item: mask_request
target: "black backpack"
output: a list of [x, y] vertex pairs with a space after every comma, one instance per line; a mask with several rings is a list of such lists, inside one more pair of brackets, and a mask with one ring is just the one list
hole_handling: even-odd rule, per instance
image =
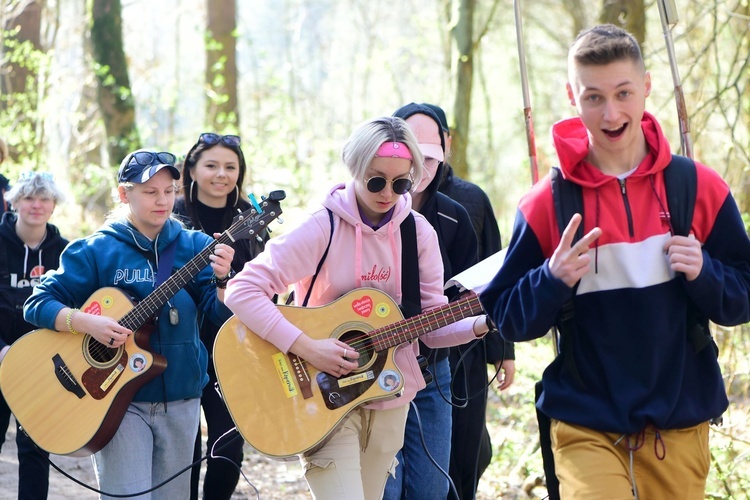
[[[672, 154], [672, 160], [664, 171], [664, 179], [671, 224], [675, 235], [689, 236], [697, 193], [697, 174], [695, 163], [689, 158]], [[557, 222], [561, 236], [575, 212], [583, 215], [583, 202], [581, 186], [563, 178], [558, 167], [553, 167], [550, 172], [550, 181]], [[581, 387], [585, 388], [577, 369], [571, 350], [563, 348], [576, 333], [574, 320], [575, 314], [572, 298], [564, 305], [555, 325], [556, 334], [554, 339], [556, 343], [560, 340], [560, 353], [565, 367], [573, 376]], [[550, 418], [537, 409], [541, 449], [549, 500], [560, 500], [559, 483], [556, 477], [550, 437]], [[687, 336], [696, 352], [713, 343], [708, 327], [708, 321], [700, 315], [695, 307], [688, 307], [687, 318]], [[538, 381], [535, 386], [535, 403], [542, 393], [542, 381]], [[583, 235], [583, 224], [580, 224], [573, 241], [578, 241]]]

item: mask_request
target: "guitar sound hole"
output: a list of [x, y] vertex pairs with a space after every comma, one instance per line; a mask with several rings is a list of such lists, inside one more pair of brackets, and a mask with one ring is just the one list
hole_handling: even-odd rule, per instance
[[84, 356], [89, 364], [98, 368], [105, 368], [118, 362], [122, 355], [123, 346], [116, 348], [110, 348], [98, 342], [92, 337], [88, 336], [84, 344]]
[[349, 345], [357, 351], [360, 356], [358, 359], [358, 367], [362, 368], [369, 365], [372, 361], [375, 355], [372, 339], [364, 332], [356, 330], [350, 330], [343, 334], [339, 339]]

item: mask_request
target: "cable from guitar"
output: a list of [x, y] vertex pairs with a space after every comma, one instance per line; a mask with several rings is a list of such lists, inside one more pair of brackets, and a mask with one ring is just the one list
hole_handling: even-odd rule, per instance
[[414, 410], [418, 426], [420, 438], [425, 453], [434, 466], [447, 478], [451, 492], [456, 496], [454, 497], [459, 498], [456, 488], [448, 472], [443, 469], [429, 452], [425, 438], [421, 422], [421, 418], [416, 404], [412, 401], [410, 401], [411, 409]]
[[[140, 492], [129, 494], [117, 494], [103, 491], [91, 486], [72, 476], [62, 469], [56, 464], [38, 447], [36, 447], [37, 451], [44, 456], [50, 465], [62, 475], [79, 485], [87, 489], [100, 495], [116, 498], [130, 498], [146, 494], [155, 491], [179, 476], [210, 457], [224, 459], [229, 461], [236, 466], [229, 458], [215, 454], [222, 449], [233, 442], [234, 439], [241, 438], [241, 436], [235, 427], [230, 429], [217, 439], [210, 452], [196, 461], [185, 467], [167, 479], [149, 489]], [[239, 466], [240, 473], [249, 485], [253, 488], [256, 498], [260, 500], [260, 493], [256, 486], [249, 480]], [[219, 447], [216, 446], [221, 440], [232, 432], [237, 432], [237, 435]]]

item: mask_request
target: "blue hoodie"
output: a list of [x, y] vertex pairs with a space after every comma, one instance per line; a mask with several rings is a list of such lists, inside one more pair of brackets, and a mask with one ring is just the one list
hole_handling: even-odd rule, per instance
[[[43, 328], [54, 329], [55, 318], [63, 307], [80, 307], [98, 289], [111, 286], [120, 289], [137, 302], [153, 292], [158, 256], [170, 242], [177, 239], [173, 269], [180, 269], [211, 242], [211, 238], [201, 232], [185, 230], [177, 221], [168, 220], [155, 240], [151, 241], [125, 220], [115, 220], [107, 223], [90, 236], [71, 243], [62, 254], [59, 268], [45, 276], [24, 305], [24, 316], [26, 320]], [[207, 350], [199, 340], [198, 327], [204, 318], [220, 324], [228, 319], [232, 313], [217, 299], [215, 286], [211, 285], [212, 267], [206, 266], [163, 307], [159, 315], [158, 326], [150, 336], [150, 351], [164, 355], [168, 363], [163, 375], [145, 384], [132, 399], [136, 402], [153, 402], [172, 401], [200, 397], [202, 389], [207, 383]], [[169, 310], [171, 306], [177, 307], [180, 322], [175, 326], [169, 323]]]

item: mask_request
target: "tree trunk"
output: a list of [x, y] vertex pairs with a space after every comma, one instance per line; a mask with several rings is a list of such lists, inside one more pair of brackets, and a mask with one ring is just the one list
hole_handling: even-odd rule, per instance
[[[38, 58], [19, 55], [26, 54], [28, 50], [41, 51], [41, 17], [43, 2], [30, 0], [24, 5], [19, 5], [15, 12], [11, 12], [9, 17], [4, 23], [3, 27], [9, 37], [0, 40], [4, 44], [1, 51], [3, 64], [0, 68], [0, 109], [10, 115], [16, 115], [11, 126], [21, 136], [27, 135], [36, 136], [39, 128], [37, 112], [39, 104], [38, 79]], [[9, 157], [18, 162], [21, 157], [33, 157], [39, 149], [37, 144], [15, 144], [10, 140], [9, 147]], [[21, 57], [12, 57], [14, 53]], [[27, 50], [23, 45], [29, 46]]]
[[103, 120], [108, 140], [109, 163], [118, 166], [120, 162], [131, 150], [141, 147], [135, 120], [135, 106], [129, 82], [127, 63], [123, 47], [121, 5], [120, 0], [93, 0], [91, 34], [95, 71], [98, 83], [97, 100]]
[[621, 27], [631, 33], [641, 45], [644, 43], [646, 31], [645, 12], [644, 0], [604, 0], [601, 13], [599, 20], [602, 23], [610, 23]]
[[206, 72], [205, 79], [207, 92], [206, 111], [206, 122], [216, 131], [238, 132], [240, 124], [239, 118], [237, 92], [236, 37], [236, 0], [207, 0], [208, 22], [207, 30], [208, 40], [206, 50]]
[[451, 132], [453, 139], [452, 143], [453, 159], [451, 163], [457, 176], [463, 178], [468, 178], [469, 167], [466, 158], [469, 140], [471, 98], [472, 94], [474, 45], [473, 34], [476, 0], [460, 0], [458, 20], [452, 31], [456, 41], [458, 53], [457, 70], [457, 83], [453, 111], [455, 125]]

